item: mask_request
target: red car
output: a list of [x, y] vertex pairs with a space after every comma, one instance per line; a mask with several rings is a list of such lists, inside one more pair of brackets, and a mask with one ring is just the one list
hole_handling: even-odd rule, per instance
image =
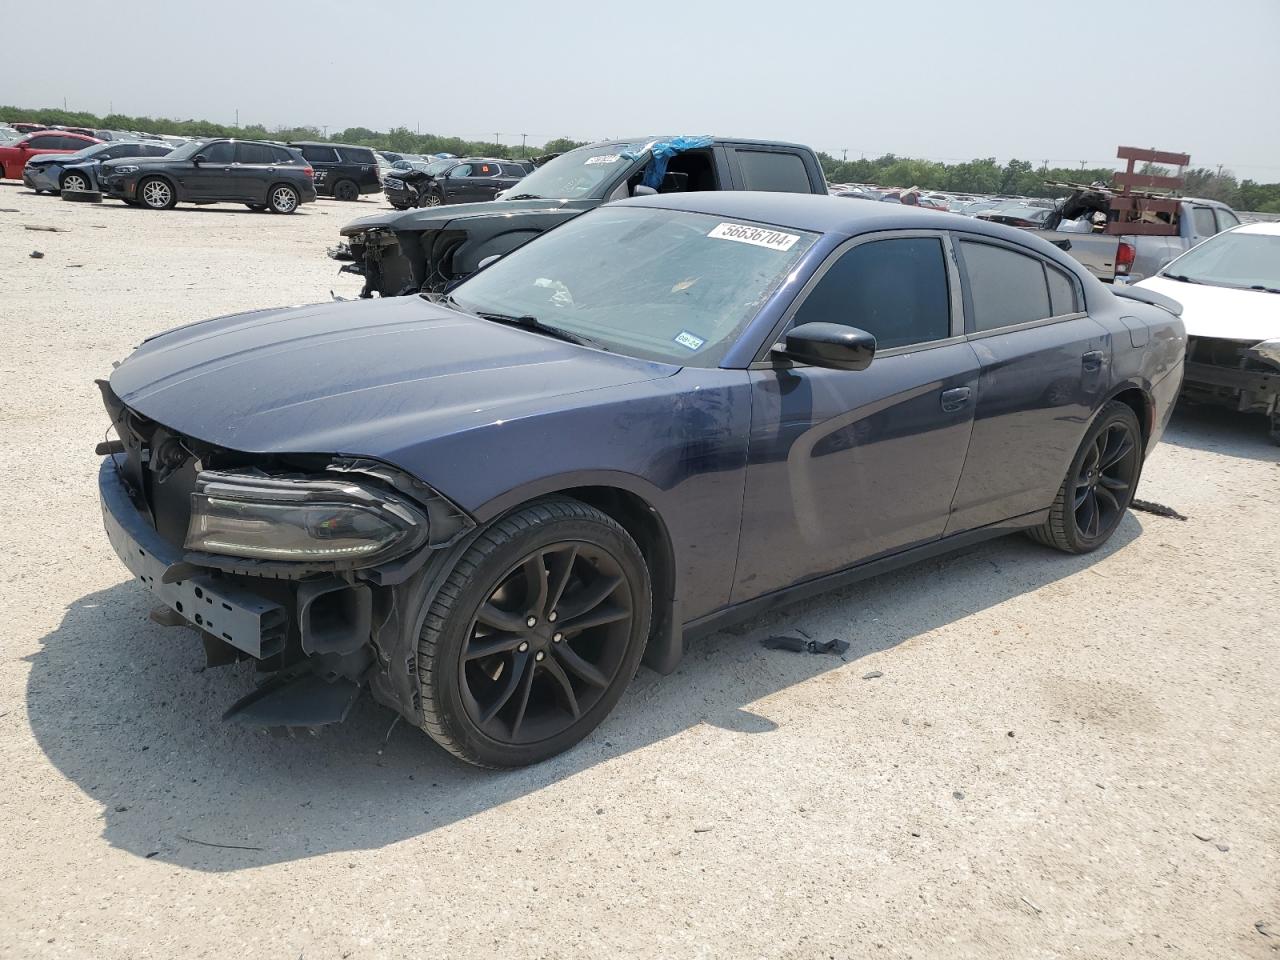
[[19, 140], [9, 144], [0, 145], [0, 176], [7, 179], [21, 180], [25, 163], [32, 157], [43, 154], [58, 153], [72, 153], [91, 145], [104, 142], [96, 138], [68, 132], [47, 130], [29, 134]]

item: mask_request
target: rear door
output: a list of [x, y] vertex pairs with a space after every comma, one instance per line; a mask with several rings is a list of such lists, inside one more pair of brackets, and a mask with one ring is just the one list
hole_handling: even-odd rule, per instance
[[735, 189], [772, 192], [815, 193], [804, 157], [794, 150], [780, 146], [732, 144], [726, 147], [727, 156], [734, 181]]
[[263, 203], [266, 199], [267, 189], [274, 177], [276, 164], [281, 148], [275, 148], [270, 145], [250, 142], [237, 142], [236, 147], [236, 162], [233, 169], [233, 178], [229, 186], [230, 198], [246, 202]]
[[983, 236], [957, 234], [955, 245], [964, 275], [965, 334], [981, 362], [972, 439], [946, 533], [950, 534], [995, 523], [1051, 506], [1080, 441], [1110, 379], [1111, 343], [1109, 332], [1086, 314], [1082, 288], [1071, 273], [1017, 246]]
[[877, 355], [864, 371], [847, 371], [760, 361], [751, 370], [752, 422], [739, 559], [732, 600], [736, 602], [942, 536], [968, 448], [979, 365], [973, 349], [963, 340], [958, 275], [945, 235], [934, 231], [903, 231], [858, 238], [836, 250], [797, 299], [786, 326], [814, 321], [841, 323], [867, 330], [877, 337]]

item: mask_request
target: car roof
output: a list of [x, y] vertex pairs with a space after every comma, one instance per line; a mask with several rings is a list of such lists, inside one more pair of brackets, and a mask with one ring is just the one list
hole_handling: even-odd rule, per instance
[[[706, 135], [714, 143], [729, 143], [755, 146], [780, 147], [807, 151], [811, 148], [801, 144], [780, 141], [710, 135]], [[649, 135], [630, 138], [613, 138], [584, 145], [588, 147], [596, 147], [608, 145], [641, 144], [671, 140], [681, 136], [691, 136], [687, 134], [681, 135], [670, 134], [666, 135]]]
[[361, 145], [336, 142], [320, 141], [288, 141], [287, 146], [304, 147], [339, 147], [374, 151], [374, 148]]
[[1232, 233], [1244, 233], [1280, 236], [1280, 222], [1256, 221], [1247, 223], [1232, 229]]
[[825, 195], [773, 192], [729, 191], [660, 194], [621, 200], [620, 204], [697, 212], [823, 233], [858, 234], [881, 229], [913, 229], [967, 230], [1003, 238], [1021, 238], [1022, 232], [943, 211], [922, 209], [907, 205], [877, 203], [849, 204], [842, 198]]

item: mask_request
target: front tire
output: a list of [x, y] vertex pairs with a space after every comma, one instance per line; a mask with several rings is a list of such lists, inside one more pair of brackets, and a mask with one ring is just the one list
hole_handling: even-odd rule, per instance
[[1118, 527], [1135, 494], [1142, 467], [1143, 440], [1137, 417], [1129, 406], [1116, 400], [1104, 405], [1087, 432], [1060, 488], [1045, 525], [1027, 532], [1037, 541], [1065, 552], [1079, 554], [1090, 552], [1103, 545]]
[[536, 763], [568, 749], [590, 733], [610, 712], [636, 672], [648, 636], [651, 612], [651, 580], [641, 552], [629, 534], [606, 514], [577, 500], [560, 498], [532, 503], [494, 523], [465, 552], [429, 606], [420, 635], [418, 667], [425, 732], [454, 755], [480, 767], [516, 767]]
[[268, 199], [268, 205], [272, 212], [284, 214], [291, 214], [295, 212], [300, 202], [300, 195], [296, 189], [286, 184], [277, 184], [271, 188]]
[[443, 204], [443, 194], [436, 188], [432, 187], [427, 189], [422, 195], [419, 202], [419, 207], [437, 207]]
[[177, 203], [176, 193], [172, 185], [162, 177], [150, 177], [140, 182], [138, 186], [138, 196], [143, 206], [155, 210], [165, 210], [172, 209]]
[[86, 191], [90, 190], [90, 185], [87, 177], [82, 174], [72, 172], [65, 174], [61, 181], [60, 188], [64, 191]]

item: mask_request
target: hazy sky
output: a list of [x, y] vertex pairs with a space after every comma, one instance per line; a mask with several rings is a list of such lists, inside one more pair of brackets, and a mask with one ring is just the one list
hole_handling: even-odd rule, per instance
[[522, 131], [535, 143], [560, 135], [583, 139], [663, 133], [707, 133], [799, 141], [850, 158], [885, 153], [949, 160], [989, 156], [1067, 163], [1109, 163], [1119, 143], [1188, 151], [1196, 165], [1224, 165], [1258, 181], [1280, 180], [1280, 0], [1106, 0], [908, 0], [892, 3], [683, 0], [656, 3], [556, 0], [308, 0], [167, 0], [62, 0], [56, 4], [1, 0], [0, 104], [69, 106], [94, 112], [191, 118], [283, 125], [412, 127], [443, 134], [517, 142]]

